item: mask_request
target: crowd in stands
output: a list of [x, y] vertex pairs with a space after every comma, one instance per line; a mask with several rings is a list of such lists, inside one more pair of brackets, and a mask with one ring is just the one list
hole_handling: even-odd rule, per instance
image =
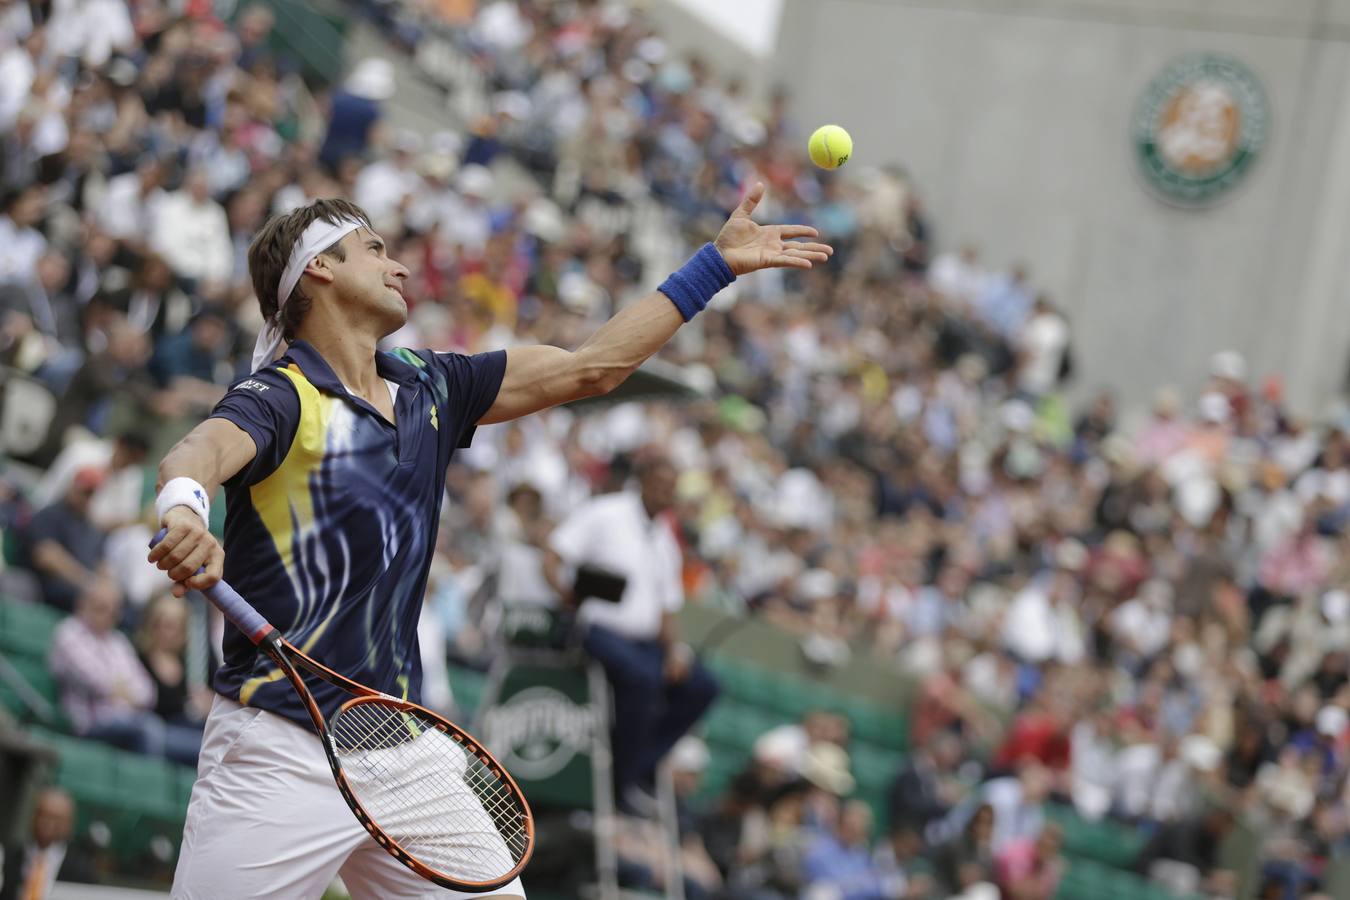
[[[1106, 389], [1073, 412], [1064, 392], [1075, 373], [1068, 320], [1022, 266], [986, 266], [975, 249], [938, 239], [914, 184], [897, 168], [813, 171], [785, 92], [756, 101], [741, 84], [672, 49], [643, 17], [622, 5], [590, 2], [368, 3], [360, 6], [410, 50], [437, 40], [469, 62], [482, 83], [481, 116], [418, 133], [389, 127], [384, 109], [398, 90], [389, 60], [360, 60], [342, 84], [323, 89], [269, 41], [272, 13], [248, 6], [226, 26], [203, 3], [0, 1], [0, 360], [60, 398], [45, 441], [24, 462], [45, 472], [37, 482], [7, 472], [1, 506], [7, 553], [6, 592], [67, 611], [49, 659], [75, 732], [188, 761], [200, 739], [201, 689], [186, 667], [187, 610], [141, 561], [150, 531], [146, 466], [245, 373], [260, 317], [243, 257], [264, 217], [320, 197], [347, 196], [367, 208], [394, 256], [409, 266], [410, 322], [388, 344], [473, 352], [530, 342], [573, 346], [712, 234], [752, 177], [767, 182], [766, 218], [814, 223], [838, 251], [829, 266], [806, 273], [762, 273], [726, 291], [662, 353], [707, 399], [557, 411], [482, 431], [453, 467], [423, 630], [428, 704], [452, 709], [444, 661], [483, 662], [502, 602], [556, 603], [539, 565], [553, 527], [585, 497], [623, 487], [643, 446], [661, 445], [680, 469], [675, 511], [687, 601], [763, 617], [803, 636], [803, 649], [820, 666], [871, 653], [918, 682], [910, 756], [898, 764], [885, 822], [852, 797], [847, 722], [824, 712], [761, 738], [749, 767], [711, 805], [692, 802], [708, 751], [694, 738], [675, 749], [690, 896], [849, 900], [943, 897], [1049, 900], [1064, 872], [1059, 830], [1041, 811], [1047, 799], [1136, 827], [1149, 838], [1138, 869], [1184, 891], [1231, 897], [1236, 878], [1218, 851], [1238, 822], [1259, 831], [1263, 897], [1316, 897], [1326, 865], [1350, 855], [1350, 535], [1350, 441], [1337, 424], [1302, 420], [1284, 408], [1278, 378], [1257, 379], [1238, 354], [1215, 347], [1209, 380], [1184, 393], [1163, 386], [1148, 416], [1130, 423]], [[637, 829], [625, 856], [631, 878], [655, 878]]]

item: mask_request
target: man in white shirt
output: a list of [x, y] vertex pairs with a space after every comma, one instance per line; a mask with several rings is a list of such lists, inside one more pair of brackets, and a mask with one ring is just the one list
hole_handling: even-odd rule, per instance
[[7, 283], [28, 284], [36, 278], [38, 261], [47, 249], [47, 241], [36, 227], [41, 218], [46, 198], [45, 188], [33, 185], [17, 189], [5, 195], [0, 213], [0, 284]]
[[676, 471], [664, 454], [642, 457], [635, 468], [639, 489], [590, 498], [562, 522], [552, 535], [546, 569], [551, 581], [564, 596], [572, 593], [569, 580], [561, 576], [562, 563], [574, 568], [587, 563], [626, 578], [618, 603], [580, 597], [579, 619], [587, 652], [602, 664], [613, 690], [614, 727], [612, 735], [615, 789], [623, 811], [649, 815], [654, 806], [651, 796], [656, 764], [702, 715], [717, 695], [717, 684], [687, 646], [677, 641], [675, 615], [682, 605], [681, 551], [666, 515], [675, 497]]
[[107, 235], [118, 240], [138, 243], [156, 232], [159, 207], [166, 195], [161, 186], [165, 177], [165, 165], [158, 157], [149, 156], [142, 159], [135, 170], [115, 176], [109, 180], [98, 211], [98, 223]]
[[170, 264], [176, 275], [202, 283], [224, 284], [230, 278], [234, 267], [233, 250], [227, 216], [223, 208], [210, 197], [208, 177], [202, 169], [194, 169], [189, 172], [181, 189], [165, 196], [159, 206], [155, 222], [153, 246]]

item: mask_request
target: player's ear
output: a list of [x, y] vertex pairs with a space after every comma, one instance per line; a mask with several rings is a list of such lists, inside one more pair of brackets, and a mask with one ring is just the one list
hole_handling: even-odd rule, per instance
[[335, 280], [336, 274], [334, 267], [336, 260], [325, 254], [319, 254], [305, 267], [304, 274], [326, 283], [331, 283]]

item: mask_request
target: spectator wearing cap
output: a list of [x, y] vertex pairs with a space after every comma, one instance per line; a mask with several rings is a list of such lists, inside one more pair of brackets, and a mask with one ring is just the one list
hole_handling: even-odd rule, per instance
[[139, 518], [144, 492], [145, 473], [142, 468], [150, 445], [140, 432], [126, 431], [111, 439], [90, 439], [71, 441], [46, 471], [34, 492], [33, 499], [38, 506], [45, 506], [56, 502], [66, 493], [77, 474], [84, 472], [86, 478], [96, 478], [101, 472], [101, 480], [89, 508], [89, 520], [98, 528], [107, 531], [123, 526]]
[[92, 522], [90, 515], [92, 497], [106, 479], [106, 471], [100, 466], [86, 466], [76, 471], [61, 499], [38, 511], [21, 534], [27, 565], [38, 574], [44, 602], [60, 610], [71, 612], [80, 593], [101, 571], [106, 533]]
[[846, 746], [848, 739], [848, 720], [844, 717], [826, 710], [811, 710], [805, 713], [800, 723], [786, 723], [766, 731], [757, 738], [754, 747], [755, 755], [772, 759], [794, 776], [801, 776], [809, 748], [820, 741], [840, 747]]
[[[614, 694], [612, 736], [616, 795], [624, 809], [637, 814], [652, 814], [655, 770], [659, 761], [703, 714], [717, 694], [717, 684], [710, 673], [678, 639], [675, 615], [685, 600], [681, 578], [681, 551], [667, 516], [675, 501], [676, 469], [666, 456], [654, 451], [642, 458], [635, 471], [638, 488], [594, 498], [576, 508], [553, 532], [544, 572], [557, 591], [579, 603], [584, 649], [603, 666]], [[577, 596], [562, 574], [564, 563], [574, 571], [583, 566], [597, 566], [620, 579], [617, 602]]]

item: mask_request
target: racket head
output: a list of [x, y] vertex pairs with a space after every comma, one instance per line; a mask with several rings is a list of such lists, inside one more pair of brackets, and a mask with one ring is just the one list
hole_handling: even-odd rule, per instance
[[441, 886], [468, 892], [484, 892], [499, 888], [518, 876], [528, 863], [534, 848], [534, 822], [526, 799], [512, 777], [478, 741], [446, 719], [418, 705], [378, 694], [353, 698], [340, 707], [326, 727], [325, 744], [340, 789], [358, 819], [384, 849], [417, 874]]

